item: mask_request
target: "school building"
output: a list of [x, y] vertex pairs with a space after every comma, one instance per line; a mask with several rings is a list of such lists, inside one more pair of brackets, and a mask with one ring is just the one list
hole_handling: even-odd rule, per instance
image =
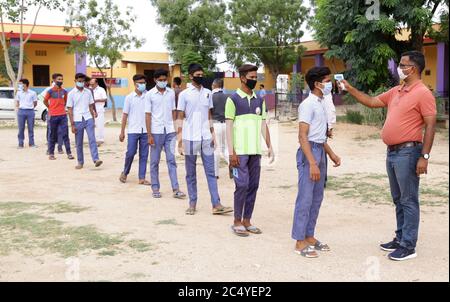
[[[39, 92], [51, 85], [51, 75], [54, 73], [62, 73], [64, 77], [65, 88], [73, 88], [74, 77], [77, 72], [86, 72], [86, 57], [78, 54], [71, 54], [66, 51], [74, 36], [78, 34], [80, 39], [84, 38], [80, 30], [76, 28], [72, 29], [68, 32], [64, 31], [64, 27], [58, 26], [36, 25], [29, 40], [25, 45], [24, 52], [25, 61], [23, 71], [23, 78], [27, 78], [30, 82], [30, 84], [35, 91]], [[20, 24], [12, 24], [4, 23], [4, 31], [9, 47], [19, 47], [20, 41]], [[25, 40], [33, 25], [23, 25], [23, 36]], [[3, 50], [0, 45], [1, 54], [3, 57]]]

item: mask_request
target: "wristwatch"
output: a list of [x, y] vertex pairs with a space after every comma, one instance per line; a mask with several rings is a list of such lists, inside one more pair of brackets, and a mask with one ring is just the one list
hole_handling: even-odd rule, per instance
[[430, 158], [430, 154], [427, 153], [425, 154], [420, 155], [426, 160], [428, 160]]

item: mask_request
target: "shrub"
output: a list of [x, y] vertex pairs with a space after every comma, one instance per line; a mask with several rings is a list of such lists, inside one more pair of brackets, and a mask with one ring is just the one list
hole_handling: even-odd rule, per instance
[[346, 113], [346, 118], [347, 122], [360, 125], [363, 123], [364, 119], [364, 117], [359, 111], [347, 110]]

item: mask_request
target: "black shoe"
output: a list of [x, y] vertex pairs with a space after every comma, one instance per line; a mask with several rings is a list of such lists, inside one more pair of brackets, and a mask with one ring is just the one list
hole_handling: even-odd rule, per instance
[[393, 252], [388, 255], [389, 259], [397, 261], [401, 261], [411, 259], [416, 257], [417, 255], [415, 251], [415, 249], [409, 249], [400, 246], [400, 247]]
[[393, 241], [387, 243], [381, 244], [380, 243], [380, 248], [385, 251], [392, 252], [399, 248], [400, 247], [400, 243], [398, 242], [397, 238], [394, 238]]

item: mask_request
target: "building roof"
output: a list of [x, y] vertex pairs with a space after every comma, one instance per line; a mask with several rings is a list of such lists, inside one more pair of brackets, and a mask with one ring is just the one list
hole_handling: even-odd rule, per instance
[[[84, 39], [86, 36], [81, 32], [80, 28], [70, 28], [69, 31], [65, 31], [65, 27], [63, 26], [40, 25], [36, 25], [34, 28], [29, 41], [56, 42], [69, 42], [75, 39]], [[4, 31], [7, 39], [16, 39], [20, 38], [20, 24], [4, 23]], [[32, 24], [23, 24], [23, 30], [22, 30], [24, 39], [26, 39], [33, 26]], [[1, 27], [0, 30], [1, 33]]]

